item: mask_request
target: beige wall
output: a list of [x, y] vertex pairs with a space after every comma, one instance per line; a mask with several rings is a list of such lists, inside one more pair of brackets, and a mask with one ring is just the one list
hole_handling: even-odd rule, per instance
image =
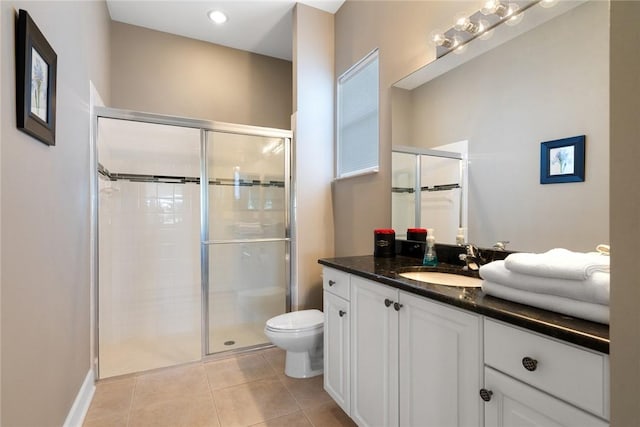
[[[1, 243], [2, 323], [2, 426], [39, 426], [62, 425], [83, 382], [90, 369], [90, 273], [89, 244], [90, 240], [89, 153], [89, 81], [93, 81], [103, 96], [109, 95], [109, 17], [104, 2], [2, 1], [0, 5], [2, 98], [0, 106], [3, 119], [0, 133], [2, 142], [1, 171], [2, 239]], [[56, 147], [49, 147], [16, 129], [14, 53], [15, 14], [18, 8], [27, 9], [58, 55]]]
[[339, 10], [335, 17], [336, 57], [336, 76], [340, 75], [374, 48], [379, 47], [380, 81], [380, 173], [335, 181], [333, 193], [336, 256], [373, 253], [373, 229], [390, 226], [391, 222], [391, 99], [391, 85], [410, 72], [433, 59], [435, 50], [428, 42], [428, 35], [432, 28], [448, 26], [453, 16], [461, 10], [477, 8], [479, 2], [435, 1], [368, 1], [348, 0]]
[[[609, 131], [608, 2], [598, 1], [584, 4], [545, 24], [411, 91], [411, 139], [403, 144], [432, 147], [463, 140], [469, 140], [469, 208], [468, 241], [488, 248], [498, 241], [510, 241], [509, 247], [515, 250], [543, 251], [556, 247], [585, 251], [594, 250], [597, 244], [609, 242], [609, 209], [608, 202], [609, 180]], [[586, 134], [586, 182], [555, 185], [540, 185], [540, 142]], [[394, 94], [394, 116], [398, 103]]]
[[291, 62], [216, 45], [205, 42], [117, 22], [113, 22], [111, 35], [112, 77], [111, 107], [234, 123], [289, 129], [292, 110], [292, 67]]
[[322, 289], [321, 268], [316, 259], [333, 256], [334, 250], [333, 227], [331, 196], [331, 186], [333, 167], [334, 52], [334, 15], [299, 3], [294, 10], [294, 34], [293, 53], [295, 98], [293, 102], [297, 110], [295, 117], [295, 160], [296, 200], [295, 251], [297, 259], [294, 281], [297, 285], [297, 309], [322, 308]]
[[612, 1], [611, 6], [610, 36], [611, 48], [610, 72], [611, 120], [611, 181], [610, 185], [611, 217], [610, 223], [612, 250], [611, 303], [611, 399], [612, 426], [639, 426], [638, 404], [640, 393], [640, 310], [638, 306], [640, 299], [640, 282], [637, 265], [638, 242], [640, 238], [640, 202], [637, 190], [640, 186], [640, 172], [638, 165], [640, 150], [638, 143], [640, 128], [638, 113], [640, 109], [640, 80], [640, 52], [637, 48], [640, 44], [640, 2], [630, 1]]

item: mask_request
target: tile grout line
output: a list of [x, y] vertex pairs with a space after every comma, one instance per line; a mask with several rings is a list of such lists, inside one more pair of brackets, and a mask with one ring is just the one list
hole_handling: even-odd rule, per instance
[[127, 413], [126, 422], [126, 426], [129, 427], [131, 417], [131, 413], [133, 408], [133, 404], [138, 381], [138, 376], [134, 377], [134, 381], [133, 388], [131, 394], [131, 398], [129, 403], [129, 407]]
[[304, 409], [300, 403], [296, 398], [294, 393], [288, 388], [285, 382], [284, 382], [279, 374], [274, 367], [270, 364], [268, 360], [267, 359], [267, 363], [276, 374], [277, 375], [275, 375], [279, 383], [280, 383], [293, 399], [299, 411], [303, 413], [303, 414], [307, 419], [305, 412], [304, 414]]
[[218, 426], [223, 427], [222, 421], [220, 418], [220, 412], [216, 403], [214, 395], [214, 391], [212, 387], [210, 379], [205, 366], [206, 363], [203, 362], [202, 365], [206, 378], [209, 391], [214, 410], [215, 410], [216, 418], [218, 422]]

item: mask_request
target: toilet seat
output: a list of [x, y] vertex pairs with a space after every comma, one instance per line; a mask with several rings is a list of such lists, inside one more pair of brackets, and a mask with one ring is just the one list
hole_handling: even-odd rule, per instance
[[323, 327], [324, 319], [324, 315], [322, 311], [315, 309], [286, 313], [269, 319], [266, 323], [265, 329], [275, 332], [288, 333], [300, 332], [314, 330]]

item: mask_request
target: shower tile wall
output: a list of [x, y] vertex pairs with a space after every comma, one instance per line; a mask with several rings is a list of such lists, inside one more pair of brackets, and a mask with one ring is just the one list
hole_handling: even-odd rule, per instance
[[405, 192], [406, 189], [414, 189], [416, 176], [416, 156], [412, 154], [393, 152], [392, 157], [393, 170], [392, 173], [392, 187], [401, 190], [392, 192], [392, 226], [396, 233], [396, 237], [402, 239], [406, 239], [406, 232], [408, 228], [416, 227], [415, 214], [415, 192]]
[[101, 181], [100, 200], [100, 313], [100, 377], [106, 377], [200, 359], [201, 315], [200, 306], [199, 185], [193, 184], [142, 183], [125, 181]]
[[[435, 229], [435, 236], [437, 241], [451, 244], [455, 242], [457, 231], [459, 227], [461, 194], [461, 188], [450, 189], [450, 190], [433, 192], [421, 191], [421, 226], [431, 229]], [[460, 161], [456, 159], [442, 158], [422, 155], [421, 160], [421, 187], [433, 187], [439, 185], [459, 184], [460, 180]]]

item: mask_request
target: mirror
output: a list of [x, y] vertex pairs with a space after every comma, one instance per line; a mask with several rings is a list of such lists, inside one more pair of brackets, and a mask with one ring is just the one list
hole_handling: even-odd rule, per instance
[[456, 143], [427, 149], [402, 146], [392, 147], [392, 227], [396, 232], [396, 236], [401, 239], [407, 239], [407, 229], [417, 227], [428, 227], [430, 232], [441, 242], [454, 243], [460, 230], [463, 234], [467, 227], [467, 195], [468, 183], [466, 178], [467, 160], [467, 140]]
[[[470, 42], [467, 51], [460, 55], [448, 54], [395, 84], [392, 95], [392, 144], [424, 149], [429, 149], [458, 141], [468, 141], [468, 215], [467, 241], [483, 247], [490, 247], [498, 241], [511, 241], [507, 248], [513, 250], [544, 251], [554, 247], [565, 247], [573, 250], [592, 251], [598, 243], [608, 243], [609, 84], [608, 63], [609, 49], [608, 2], [560, 2], [562, 14], [464, 61], [454, 58], [476, 50], [474, 46], [488, 41], [476, 39]], [[586, 134], [585, 182], [540, 185], [540, 158], [541, 142]], [[445, 72], [440, 62], [450, 57], [461, 63]], [[454, 243], [440, 238], [436, 229], [436, 237], [440, 243]], [[495, 29], [494, 37], [498, 37], [503, 25]], [[415, 78], [418, 74], [428, 77], [421, 82]], [[526, 14], [522, 25], [531, 17]], [[421, 227], [430, 227], [427, 220]], [[439, 70], [429, 71], [433, 65]]]

